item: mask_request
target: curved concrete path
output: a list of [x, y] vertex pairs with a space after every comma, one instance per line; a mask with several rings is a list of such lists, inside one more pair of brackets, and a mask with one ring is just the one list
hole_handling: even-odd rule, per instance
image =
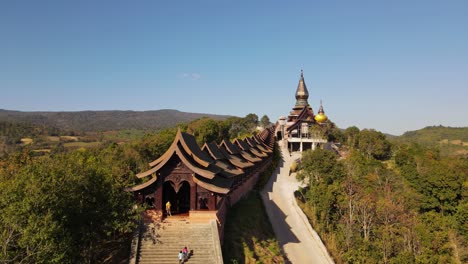
[[262, 198], [268, 215], [279, 243], [291, 263], [303, 264], [322, 263], [334, 263], [321, 240], [317, 234], [312, 228], [303, 212], [298, 206], [294, 197], [294, 192], [299, 188], [300, 184], [296, 179], [295, 175], [289, 175], [289, 169], [293, 160], [300, 158], [300, 153], [295, 153], [290, 157], [289, 152], [282, 146], [282, 142], [279, 142], [282, 156], [278, 167], [261, 193]]

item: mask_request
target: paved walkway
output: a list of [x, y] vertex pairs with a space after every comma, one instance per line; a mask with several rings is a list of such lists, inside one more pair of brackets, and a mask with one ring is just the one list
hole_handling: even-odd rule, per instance
[[291, 158], [288, 152], [279, 142], [282, 154], [282, 158], [279, 163], [278, 167], [261, 193], [262, 198], [268, 215], [279, 243], [291, 263], [296, 264], [334, 263], [318, 235], [312, 228], [303, 212], [298, 206], [294, 197], [294, 191], [298, 189], [299, 185], [294, 175], [289, 176], [289, 169], [293, 160], [300, 158], [300, 153], [293, 153]]

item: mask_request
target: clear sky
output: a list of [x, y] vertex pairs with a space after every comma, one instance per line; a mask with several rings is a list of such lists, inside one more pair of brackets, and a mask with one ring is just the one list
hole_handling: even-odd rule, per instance
[[295, 103], [294, 95], [302, 67], [310, 95], [309, 102], [316, 113], [322, 98], [326, 114], [340, 127], [356, 126], [396, 134], [430, 125], [468, 126], [468, 1], [392, 0], [346, 1], [101, 1], [38, 1], [0, 1], [0, 109], [29, 111], [136, 110], [177, 109], [182, 111], [243, 116], [249, 113], [267, 114], [273, 122], [281, 115], [287, 115]]

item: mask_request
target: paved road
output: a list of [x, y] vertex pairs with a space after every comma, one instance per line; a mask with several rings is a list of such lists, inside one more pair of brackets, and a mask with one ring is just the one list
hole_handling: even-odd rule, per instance
[[266, 208], [267, 213], [277, 238], [287, 257], [291, 263], [297, 264], [334, 263], [318, 235], [311, 227], [306, 217], [298, 206], [294, 197], [294, 191], [298, 189], [299, 185], [294, 175], [289, 176], [289, 168], [293, 160], [300, 158], [300, 153], [293, 153], [291, 158], [288, 151], [281, 146], [279, 141], [283, 156], [278, 167], [261, 193], [262, 198]]

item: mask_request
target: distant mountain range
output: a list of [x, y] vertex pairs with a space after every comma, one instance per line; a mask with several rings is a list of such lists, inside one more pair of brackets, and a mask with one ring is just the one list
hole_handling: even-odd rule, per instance
[[226, 119], [231, 116], [198, 113], [180, 112], [182, 111], [168, 109], [148, 111], [88, 111], [66, 112], [29, 112], [6, 110], [0, 109], [0, 121], [29, 123], [54, 127], [66, 131], [81, 131], [85, 132], [94, 131], [105, 131], [129, 129], [152, 129], [156, 130], [171, 127], [184, 122], [189, 122], [196, 119], [204, 117], [208, 117], [219, 120]]

